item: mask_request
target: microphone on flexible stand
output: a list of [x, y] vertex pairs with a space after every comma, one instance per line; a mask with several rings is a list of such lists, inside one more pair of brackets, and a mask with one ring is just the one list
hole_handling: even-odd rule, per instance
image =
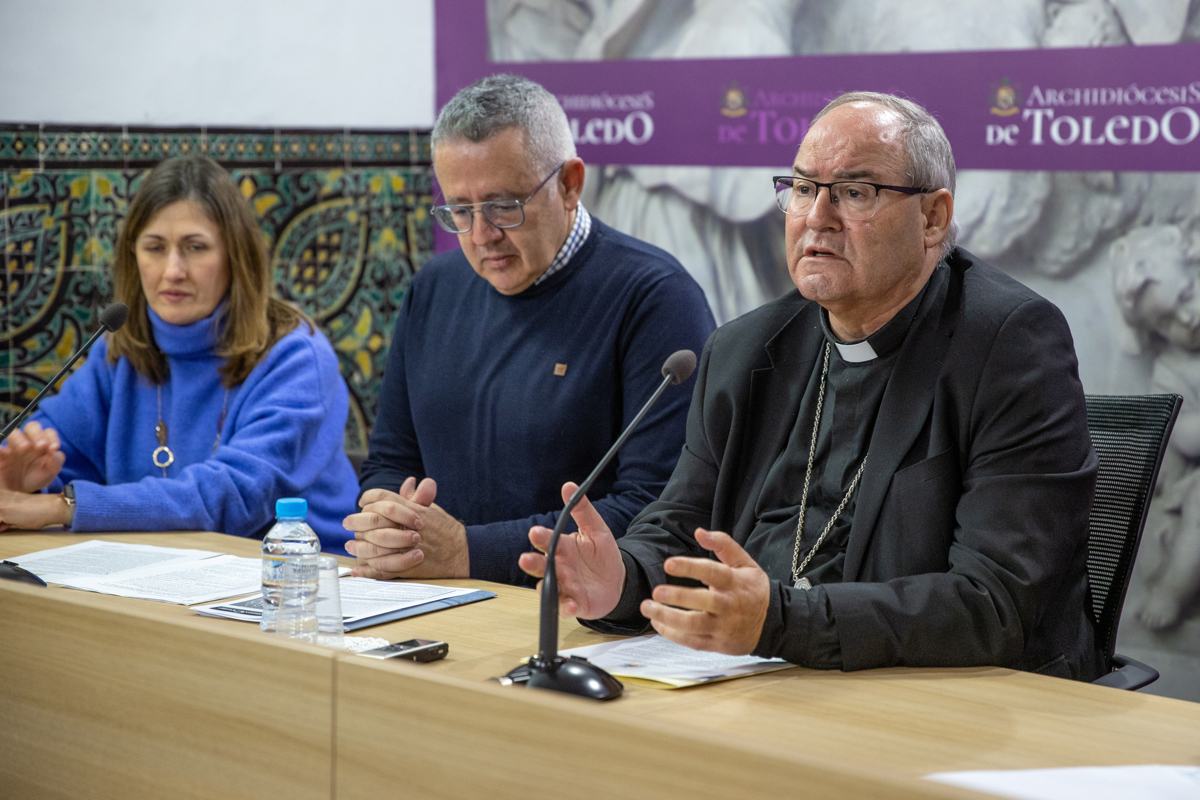
[[120, 328], [125, 322], [128, 316], [128, 307], [122, 303], [114, 303], [103, 310], [99, 316], [100, 326], [41, 390], [27, 406], [5, 426], [0, 436], [1, 442], [33, 412], [42, 398], [105, 331], [112, 332]]
[[689, 349], [673, 352], [666, 360], [662, 368], [664, 379], [592, 471], [569, 498], [553, 529], [546, 552], [546, 566], [543, 578], [540, 605], [539, 651], [527, 663], [516, 667], [499, 680], [504, 685], [520, 685], [557, 691], [600, 700], [616, 699], [623, 692], [623, 685], [605, 670], [578, 656], [564, 657], [558, 654], [558, 596], [555, 559], [557, 544], [571, 512], [668, 386], [681, 384], [690, 377], [696, 366], [696, 354]]

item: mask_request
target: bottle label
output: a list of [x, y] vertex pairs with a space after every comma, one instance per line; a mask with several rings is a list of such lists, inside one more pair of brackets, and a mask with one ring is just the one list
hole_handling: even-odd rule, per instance
[[262, 586], [263, 604], [268, 611], [281, 605], [281, 592], [287, 580], [287, 560], [284, 556], [272, 555], [264, 555], [262, 561]]

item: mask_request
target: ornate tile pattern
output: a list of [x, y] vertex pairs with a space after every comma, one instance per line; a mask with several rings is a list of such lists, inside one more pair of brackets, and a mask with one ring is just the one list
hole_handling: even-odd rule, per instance
[[97, 129], [84, 131], [12, 124], [0, 127], [0, 280], [0, 416], [7, 419], [33, 397], [95, 327], [98, 312], [112, 295], [109, 271], [119, 223], [146, 170], [164, 157], [202, 152], [224, 164], [259, 216], [274, 265], [278, 291], [314, 318], [336, 348], [353, 403], [345, 440], [348, 449], [365, 450], [395, 316], [412, 274], [432, 253], [431, 174], [428, 131], [374, 131]]

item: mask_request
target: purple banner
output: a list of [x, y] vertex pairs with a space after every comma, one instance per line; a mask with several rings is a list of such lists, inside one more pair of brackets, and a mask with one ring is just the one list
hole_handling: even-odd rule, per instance
[[542, 83], [560, 99], [571, 122], [581, 157], [594, 164], [788, 167], [813, 114], [830, 98], [844, 91], [865, 89], [898, 93], [920, 102], [938, 117], [951, 141], [959, 169], [1171, 171], [1200, 171], [1200, 44], [1061, 49], [697, 60], [631, 60], [495, 63], [488, 59], [486, 0], [437, 0], [435, 7], [437, 100], [439, 108], [461, 87], [486, 74], [514, 71]]

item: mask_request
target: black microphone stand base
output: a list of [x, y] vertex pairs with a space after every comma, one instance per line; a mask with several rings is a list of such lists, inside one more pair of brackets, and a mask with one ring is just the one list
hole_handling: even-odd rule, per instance
[[605, 670], [578, 656], [566, 657], [558, 655], [545, 662], [537, 656], [532, 657], [528, 663], [518, 666], [498, 680], [502, 685], [524, 685], [533, 688], [546, 689], [602, 701], [615, 699], [623, 694], [623, 684]]

